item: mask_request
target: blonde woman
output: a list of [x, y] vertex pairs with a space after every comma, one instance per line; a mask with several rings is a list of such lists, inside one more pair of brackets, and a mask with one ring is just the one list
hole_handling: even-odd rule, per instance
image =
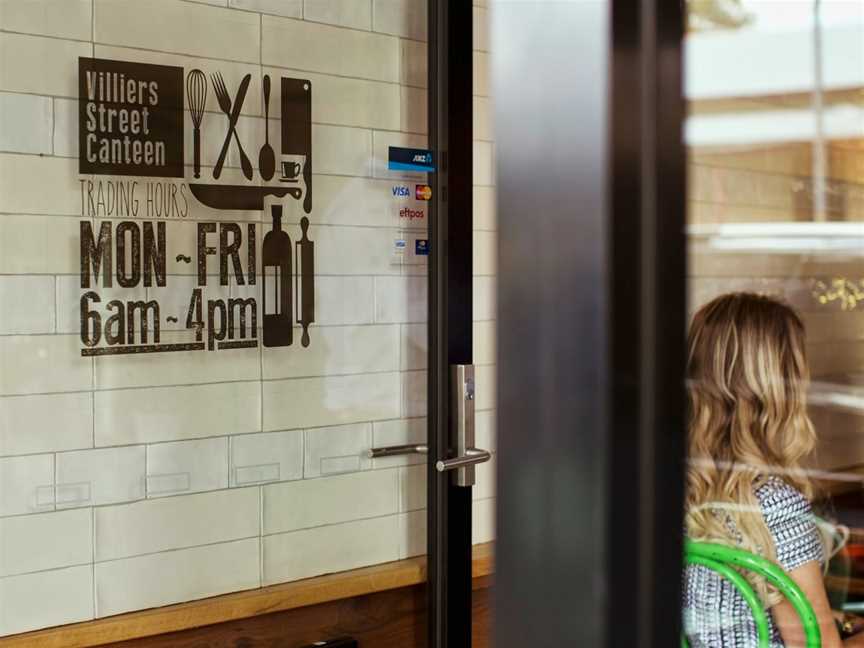
[[[779, 564], [804, 591], [820, 622], [823, 647], [864, 646], [864, 636], [856, 636], [840, 642], [822, 578], [823, 547], [810, 507], [811, 486], [799, 463], [814, 448], [815, 432], [806, 412], [806, 392], [809, 375], [805, 352], [805, 327], [791, 308], [769, 297], [742, 293], [720, 296], [698, 310], [689, 331], [688, 388], [690, 402], [689, 445], [686, 509], [686, 532], [691, 539], [729, 544], [766, 557]], [[749, 608], [735, 588], [712, 571], [700, 566], [687, 566], [684, 575], [684, 625], [692, 648], [747, 648], [757, 645], [757, 633]], [[773, 646], [804, 646], [803, 630], [792, 606], [762, 580], [752, 575], [748, 578], [768, 609]]]

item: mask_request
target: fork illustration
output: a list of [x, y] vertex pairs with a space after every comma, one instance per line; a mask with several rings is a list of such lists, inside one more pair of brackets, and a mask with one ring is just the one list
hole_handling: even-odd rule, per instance
[[243, 79], [237, 92], [233, 106], [221, 73], [217, 72], [211, 75], [211, 81], [221, 110], [225, 113], [229, 120], [228, 131], [213, 174], [215, 179], [219, 177], [228, 151], [232, 134], [237, 144], [241, 160], [241, 165], [244, 176], [251, 181], [253, 174], [252, 164], [243, 149], [236, 131], [236, 126], [249, 84], [252, 75], [247, 74]]

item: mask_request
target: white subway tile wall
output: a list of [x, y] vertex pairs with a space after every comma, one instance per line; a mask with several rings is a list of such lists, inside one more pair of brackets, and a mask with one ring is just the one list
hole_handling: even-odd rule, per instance
[[4, 538], [0, 546], [0, 576], [6, 576], [87, 564], [92, 561], [93, 544], [92, 533], [92, 509], [83, 508], [49, 513], [0, 518], [0, 537]]
[[351, 569], [367, 565], [387, 562], [399, 559], [398, 515], [389, 516], [355, 521], [266, 536], [263, 541], [263, 584], [265, 585]]
[[253, 434], [231, 437], [231, 459], [229, 480], [232, 487], [277, 481], [288, 481], [303, 478], [304, 446], [303, 430], [292, 430], [280, 432]]
[[56, 506], [65, 508], [92, 505], [96, 506], [137, 500], [143, 498], [145, 491], [145, 446], [123, 446], [116, 447], [57, 453], [56, 478]]
[[178, 549], [255, 537], [259, 535], [259, 510], [260, 490], [256, 488], [238, 488], [178, 497], [168, 497], [137, 502], [120, 506], [95, 508], [95, 555], [97, 562]]
[[60, 569], [28, 573], [0, 579], [0, 600], [3, 604], [0, 608], [0, 634], [5, 635], [33, 630], [44, 627], [83, 621], [94, 618], [93, 591], [93, 565], [82, 565]]
[[364, 30], [372, 30], [372, 0], [303, 0], [303, 16], [305, 20], [332, 24]]
[[308, 478], [365, 470], [371, 467], [371, 460], [368, 456], [368, 450], [372, 445], [372, 424], [364, 423], [352, 425], [309, 429], [305, 433], [305, 455], [303, 477]]
[[[422, 457], [368, 458], [370, 446], [426, 442], [427, 295], [425, 267], [394, 263], [394, 240], [406, 234], [396, 209], [402, 202], [418, 210], [424, 203], [393, 198], [392, 185], [421, 182], [423, 177], [387, 170], [388, 146], [426, 146], [426, 1], [406, 0], [0, 0], [0, 603], [0, 636], [394, 560], [425, 553], [425, 469]], [[315, 242], [316, 306], [310, 347], [238, 349], [223, 353], [186, 352], [89, 358], [81, 356], [79, 221], [91, 217], [88, 190], [107, 177], [78, 175], [78, 57], [94, 57], [219, 71], [233, 90], [247, 73], [252, 77], [236, 130], [254, 164], [264, 133], [262, 75], [308, 78], [313, 86], [314, 205], [308, 237]], [[494, 154], [487, 75], [487, 9], [475, 1], [474, 349], [478, 372], [477, 444], [494, 450], [495, 229]], [[197, 221], [245, 221], [258, 224], [258, 248], [270, 211], [219, 212], [189, 198], [186, 219], [167, 217], [169, 286], [137, 289], [101, 288], [102, 299], [154, 299], [180, 320], [161, 329], [162, 342], [189, 341], [184, 320], [197, 269], [175, 258], [195, 247]], [[493, 539], [494, 465], [479, 467], [474, 507], [476, 542]], [[211, 93], [203, 119], [217, 128], [203, 129], [202, 174], [211, 172], [224, 132], [225, 117]], [[234, 284], [208, 288], [209, 297], [260, 296], [259, 289]], [[230, 146], [223, 179], [244, 183], [237, 146]], [[269, 141], [279, 140], [278, 81], [270, 101]], [[283, 222], [293, 238], [303, 212], [287, 203]], [[127, 218], [152, 221], [146, 196]], [[426, 225], [411, 223], [409, 235], [422, 236]], [[192, 149], [192, 130], [187, 121], [185, 148]]]
[[260, 586], [259, 538], [248, 539], [143, 555], [135, 557], [95, 563], [96, 616], [102, 617], [138, 609], [161, 606]]
[[53, 454], [41, 454], [1, 458], [0, 463], [0, 516], [7, 516], [53, 510], [55, 506], [54, 488], [55, 484], [55, 459]]
[[[475, 445], [493, 452], [492, 461], [475, 467], [476, 484], [473, 490], [472, 523], [472, 541], [476, 544], [494, 541], [495, 500], [495, 391], [497, 378], [496, 355], [497, 302], [496, 297], [497, 253], [496, 183], [492, 93], [489, 81], [489, 12], [487, 0], [473, 0], [474, 23], [473, 46], [473, 156], [473, 228], [473, 311], [474, 323], [472, 333], [476, 388]], [[403, 517], [404, 534], [408, 555], [424, 553], [426, 517], [415, 512]]]
[[88, 392], [73, 392], [52, 394], [6, 397], [0, 401], [0, 456], [31, 454], [88, 448], [93, 446], [93, 395]]
[[147, 447], [147, 497], [156, 497], [223, 489], [228, 487], [229, 461], [227, 436], [212, 438], [151, 445]]

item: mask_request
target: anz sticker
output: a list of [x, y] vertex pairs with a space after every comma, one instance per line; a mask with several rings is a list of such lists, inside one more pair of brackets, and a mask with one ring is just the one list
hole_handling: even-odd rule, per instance
[[389, 146], [388, 169], [391, 170], [412, 171], [419, 172], [434, 172], [435, 168], [432, 151], [423, 149], [418, 149], [398, 147]]

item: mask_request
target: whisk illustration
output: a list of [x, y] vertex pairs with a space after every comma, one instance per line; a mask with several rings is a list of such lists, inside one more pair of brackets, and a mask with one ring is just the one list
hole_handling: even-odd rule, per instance
[[192, 69], [187, 76], [187, 98], [189, 109], [193, 124], [194, 178], [200, 178], [200, 128], [205, 108], [208, 89], [208, 83], [205, 75], [200, 69]]

